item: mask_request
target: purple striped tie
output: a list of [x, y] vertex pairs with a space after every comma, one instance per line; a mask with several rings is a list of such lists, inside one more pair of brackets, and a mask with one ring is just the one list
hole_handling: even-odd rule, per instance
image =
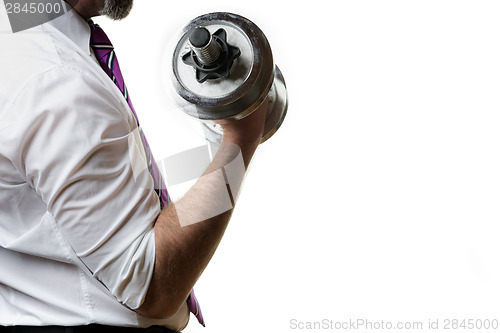
[[[103, 30], [90, 19], [89, 23], [91, 30], [90, 45], [94, 51], [95, 55], [103, 69], [113, 81], [122, 93], [134, 115], [137, 122], [142, 141], [145, 151], [149, 170], [154, 180], [155, 190], [159, 197], [161, 207], [167, 206], [171, 201], [161, 174], [151, 152], [145, 136], [139, 124], [138, 118], [132, 103], [120, 69], [114, 49], [109, 39]], [[199, 305], [193, 290], [188, 297], [187, 302], [189, 310], [196, 316], [201, 325], [205, 325]]]

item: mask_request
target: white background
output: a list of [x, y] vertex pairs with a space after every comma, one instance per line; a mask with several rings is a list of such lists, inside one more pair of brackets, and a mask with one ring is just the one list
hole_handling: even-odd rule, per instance
[[500, 248], [498, 225], [500, 221], [500, 22], [498, 1], [262, 1], [207, 0], [178, 1], [137, 1], [130, 17], [121, 22], [99, 21], [113, 39], [132, 98], [158, 159], [204, 143], [182, 113], [173, 106], [160, 83], [163, 73], [159, 63], [166, 45], [184, 25], [199, 15], [217, 11], [233, 12], [251, 19], [265, 32], [271, 44], [276, 62], [287, 80], [290, 103], [287, 119], [277, 134], [259, 148], [245, 182], [235, 213], [218, 251], [195, 288], [208, 326], [204, 329], [192, 320], [186, 332], [295, 332], [291, 320], [306, 322], [328, 320], [339, 321], [366, 319], [375, 322], [422, 321], [425, 329], [429, 319], [439, 319], [441, 327], [446, 319], [500, 319]]
[[426, 329], [428, 320], [440, 320], [441, 328], [446, 319], [500, 319], [500, 250], [498, 225], [500, 221], [500, 26], [498, 1], [393, 0], [375, 1], [273, 1], [197, 0], [187, 1], [137, 0], [132, 14], [122, 22], [97, 19], [112, 39], [134, 104], [157, 159], [204, 144], [189, 120], [170, 101], [162, 84], [161, 60], [166, 45], [186, 23], [199, 15], [217, 11], [233, 12], [253, 20], [268, 36], [276, 61], [287, 81], [290, 103], [287, 118], [278, 133], [259, 148], [246, 179], [237, 207], [220, 247], [195, 288], [207, 322], [206, 329], [196, 324], [194, 317], [185, 332], [295, 332], [291, 320], [305, 323], [326, 319], [336, 321], [364, 319], [374, 322], [421, 321]]

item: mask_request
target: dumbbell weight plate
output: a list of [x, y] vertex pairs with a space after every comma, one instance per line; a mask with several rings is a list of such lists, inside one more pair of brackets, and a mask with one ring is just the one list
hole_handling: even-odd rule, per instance
[[[182, 31], [173, 52], [171, 70], [170, 74], [174, 101], [184, 112], [193, 117], [200, 119], [204, 124], [206, 135], [209, 140], [219, 141], [222, 132], [219, 126], [215, 124], [213, 120], [238, 120], [253, 112], [269, 94], [270, 106], [262, 143], [276, 132], [285, 117], [288, 104], [286, 86], [281, 72], [274, 64], [271, 49], [266, 37], [256, 25], [244, 17], [229, 13], [211, 13], [196, 18], [189, 23]], [[240, 48], [241, 54], [235, 61], [231, 69], [229, 78], [221, 78], [200, 83], [196, 80], [195, 69], [182, 61], [182, 57], [191, 50], [189, 39], [190, 34], [196, 27], [204, 27], [212, 34], [222, 28], [227, 33], [227, 43]]]
[[[288, 99], [285, 81], [281, 72], [276, 65], [274, 82], [269, 92], [269, 103], [264, 132], [261, 142], [262, 143], [269, 139], [279, 128], [283, 122], [284, 118], [285, 118], [288, 106]], [[205, 121], [203, 124], [204, 135], [209, 141], [216, 142], [221, 142], [223, 132], [221, 126], [211, 121]]]

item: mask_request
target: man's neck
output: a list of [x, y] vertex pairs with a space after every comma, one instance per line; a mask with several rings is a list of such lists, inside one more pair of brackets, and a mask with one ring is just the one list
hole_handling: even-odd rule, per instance
[[99, 9], [102, 8], [102, 0], [65, 0], [80, 16], [86, 20], [88, 20], [92, 17], [99, 16]]

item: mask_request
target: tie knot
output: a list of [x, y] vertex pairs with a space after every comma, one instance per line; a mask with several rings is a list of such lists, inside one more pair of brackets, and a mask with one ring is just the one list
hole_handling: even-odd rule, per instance
[[113, 50], [113, 46], [111, 42], [107, 36], [102, 28], [97, 24], [96, 24], [90, 19], [88, 22], [91, 31], [90, 42], [90, 46], [93, 48], [94, 52], [102, 53], [104, 51], [105, 55], [106, 54]]
[[96, 25], [93, 21], [92, 19], [89, 19], [87, 22], [91, 28], [91, 31], [95, 29]]

